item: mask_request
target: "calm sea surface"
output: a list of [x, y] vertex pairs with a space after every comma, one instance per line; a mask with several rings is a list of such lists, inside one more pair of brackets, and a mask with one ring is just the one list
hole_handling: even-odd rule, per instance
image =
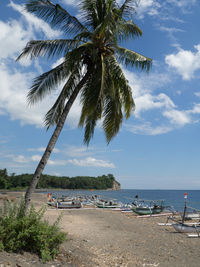
[[96, 191], [82, 190], [75, 190], [53, 191], [48, 191], [58, 196], [65, 195], [97, 195], [103, 197], [114, 199], [121, 202], [126, 203], [131, 203], [136, 195], [138, 195], [140, 199], [153, 200], [164, 200], [165, 205], [168, 206], [173, 206], [175, 210], [179, 210], [179, 211], [183, 210], [185, 201], [184, 197], [184, 193], [187, 192], [187, 202], [189, 207], [195, 208], [200, 210], [200, 190], [186, 190], [188, 191], [180, 190], [146, 190], [126, 189], [122, 189], [118, 191], [108, 191], [100, 190]]

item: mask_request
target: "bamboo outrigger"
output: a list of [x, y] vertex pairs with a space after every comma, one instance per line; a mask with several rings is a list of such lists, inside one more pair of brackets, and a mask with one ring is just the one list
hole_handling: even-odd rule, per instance
[[[187, 201], [187, 193], [184, 194], [185, 201], [184, 212], [183, 212], [181, 220], [178, 220], [173, 217], [175, 216], [172, 216], [168, 217], [168, 219], [166, 223], [160, 223], [157, 225], [173, 226], [173, 227], [177, 232], [181, 233], [185, 233], [190, 237], [200, 237], [200, 222], [192, 222], [190, 223], [186, 222], [187, 220], [192, 219], [199, 219], [199, 213], [190, 213], [188, 212]], [[173, 221], [173, 223], [168, 223], [169, 219]], [[197, 212], [197, 209], [193, 209], [196, 210]]]

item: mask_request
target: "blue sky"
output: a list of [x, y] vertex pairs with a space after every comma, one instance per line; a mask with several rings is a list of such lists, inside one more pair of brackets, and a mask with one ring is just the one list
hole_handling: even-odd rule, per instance
[[[132, 69], [123, 69], [132, 88], [136, 109], [130, 118], [124, 122], [119, 134], [107, 145], [100, 123], [96, 129], [94, 137], [88, 147], [83, 145], [83, 131], [77, 128], [80, 111], [80, 107], [78, 99], [72, 108], [55, 149], [44, 172], [48, 174], [70, 176], [85, 175], [96, 176], [112, 172], [123, 188], [150, 189], [200, 189], [200, 144], [199, 140], [200, 132], [200, 37], [199, 31], [200, 19], [200, 2], [196, 0], [140, 0], [134, 20], [143, 32], [143, 37], [123, 43], [123, 46], [143, 54], [153, 59], [153, 65], [149, 74]], [[59, 58], [49, 62], [44, 59], [40, 60], [15, 62], [15, 60], [30, 39], [54, 39], [63, 37], [61, 33], [52, 29], [45, 23], [32, 15], [25, 12], [22, 6], [23, 0], [0, 0], [0, 128], [0, 168], [7, 168], [9, 173], [33, 173], [53, 130], [46, 131], [43, 125], [43, 117], [55, 100], [57, 91], [35, 106], [28, 107], [26, 97], [27, 93], [33, 79], [56, 64]], [[53, 2], [62, 5], [73, 15], [78, 15], [78, 10], [73, 0], [59, 0]]]

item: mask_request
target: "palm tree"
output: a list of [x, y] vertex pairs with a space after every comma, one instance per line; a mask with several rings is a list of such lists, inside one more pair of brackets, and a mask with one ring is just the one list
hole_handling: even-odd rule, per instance
[[36, 187], [40, 176], [45, 166], [63, 127], [67, 116], [79, 92], [82, 109], [79, 124], [79, 127], [85, 127], [84, 142], [88, 145], [93, 135], [96, 124], [98, 120], [102, 120], [102, 125], [108, 143], [118, 132], [122, 123], [123, 117], [128, 118], [134, 109], [134, 101], [132, 95], [131, 89], [120, 65], [133, 66], [148, 71], [151, 66], [151, 59], [140, 54], [120, 46], [118, 43], [131, 37], [137, 37], [142, 35], [140, 28], [133, 23], [132, 19], [135, 9], [133, 8], [134, 0], [125, 0], [121, 6], [114, 0], [83, 0], [79, 3], [81, 20], [71, 15], [58, 4], [54, 4], [48, 0], [30, 0], [25, 6], [27, 11], [36, 15], [40, 18], [49, 23], [51, 27], [61, 30], [69, 39], [47, 40], [40, 40], [28, 42], [18, 59], [28, 56], [32, 59], [38, 57], [45, 57], [49, 58], [58, 57], [63, 57], [63, 63], [36, 78], [28, 94], [28, 100], [31, 105], [42, 99], [54, 89], [63, 81], [64, 85], [55, 103], [45, 116], [45, 124], [48, 129], [51, 126], [56, 125], [54, 132], [40, 161], [37, 167], [30, 185], [25, 195], [25, 205], [27, 210], [31, 199], [31, 195]]

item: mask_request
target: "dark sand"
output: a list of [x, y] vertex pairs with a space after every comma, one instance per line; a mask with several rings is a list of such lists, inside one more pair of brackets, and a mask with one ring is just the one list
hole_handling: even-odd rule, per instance
[[[60, 225], [62, 230], [68, 232], [68, 240], [62, 246], [59, 254], [55, 260], [49, 263], [42, 264], [36, 256], [26, 253], [22, 255], [2, 252], [0, 254], [0, 267], [17, 266], [28, 267], [26, 266], [42, 267], [51, 266], [96, 267], [94, 266], [106, 267], [123, 266], [123, 267], [146, 266], [173, 267], [196, 267], [200, 266], [200, 251], [199, 253], [200, 238], [189, 238], [183, 234], [176, 233], [171, 226], [158, 226], [157, 222], [166, 222], [167, 217], [142, 218], [138, 218], [131, 213], [122, 213], [118, 211], [113, 211], [98, 209], [58, 210], [48, 208], [45, 216], [50, 223], [54, 222], [59, 214], [64, 213]], [[34, 202], [37, 208], [44, 204], [47, 200], [46, 195], [38, 194], [34, 194]], [[20, 193], [10, 193], [8, 194], [18, 196]]]

